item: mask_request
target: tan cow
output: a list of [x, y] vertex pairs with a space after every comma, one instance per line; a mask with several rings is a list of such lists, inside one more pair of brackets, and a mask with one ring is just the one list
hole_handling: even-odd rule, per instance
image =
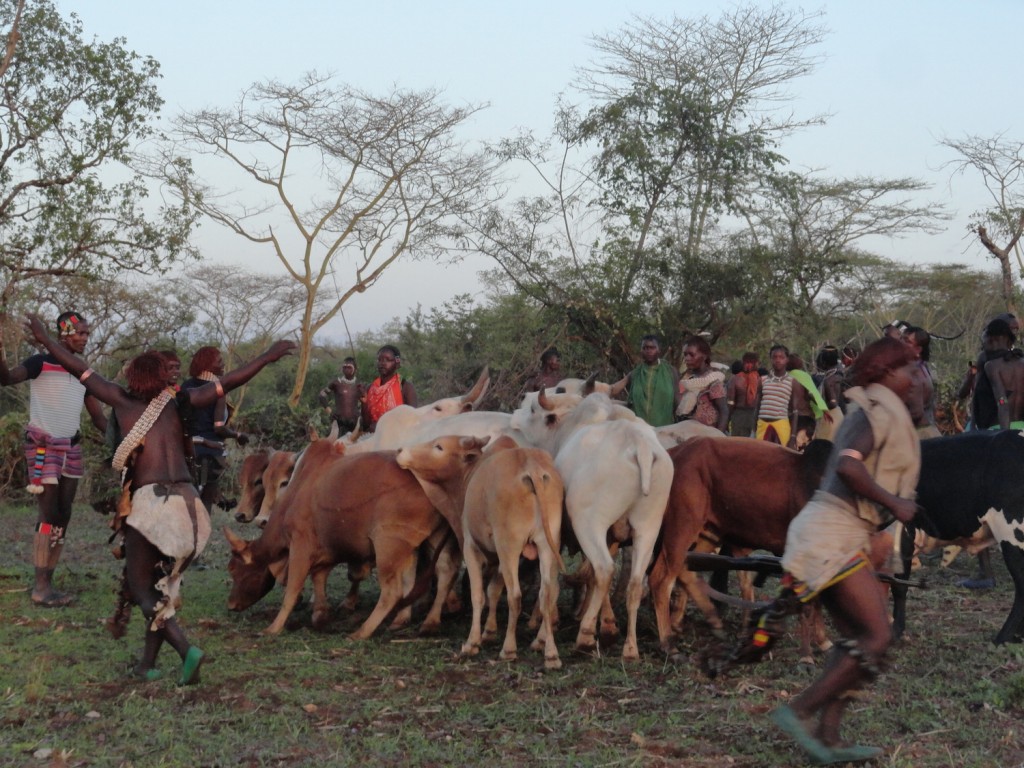
[[[277, 500], [275, 512], [259, 540], [247, 542], [224, 529], [233, 553], [228, 567], [234, 581], [228, 603], [230, 610], [243, 610], [266, 594], [277, 579], [285, 582], [285, 593], [279, 614], [265, 632], [277, 635], [283, 628], [309, 575], [314, 584], [313, 625], [321, 625], [327, 618], [326, 580], [331, 570], [340, 562], [355, 566], [376, 565], [381, 595], [372, 613], [352, 637], [359, 639], [369, 637], [410, 589], [409, 575], [414, 573], [418, 549], [429, 540], [440, 543], [448, 526], [410, 473], [397, 466], [391, 453], [368, 453], [343, 457], [343, 443], [329, 439], [316, 440], [304, 450], [296, 464], [291, 483]], [[423, 626], [435, 628], [440, 619], [440, 600], [435, 605]], [[439, 594], [446, 594], [455, 576], [451, 573], [444, 584], [439, 574]]]
[[239, 473], [239, 483], [241, 494], [235, 514], [236, 521], [243, 523], [251, 523], [256, 517], [260, 510], [264, 498], [263, 475], [272, 452], [271, 450], [260, 450], [246, 456], [241, 465]]
[[[263, 498], [257, 514], [253, 520], [261, 528], [265, 527], [270, 519], [278, 498], [288, 486], [291, 481], [298, 454], [291, 451], [273, 451], [269, 456], [262, 477]], [[336, 426], [328, 439], [333, 440], [336, 436]]]
[[[517, 657], [516, 628], [521, 609], [522, 595], [518, 575], [520, 555], [539, 560], [541, 579], [539, 598], [541, 627], [531, 648], [545, 651], [545, 668], [556, 669], [562, 667], [554, 637], [555, 612], [558, 593], [558, 571], [564, 568], [559, 554], [564, 486], [549, 454], [540, 449], [518, 447], [512, 439], [503, 436], [485, 455], [481, 450], [488, 440], [454, 436], [444, 436], [419, 445], [398, 450], [397, 463], [413, 472], [424, 487], [440, 490], [453, 512], [460, 513], [462, 528], [462, 549], [471, 585], [473, 617], [469, 636], [461, 651], [466, 655], [478, 654], [482, 639], [492, 639], [497, 633], [496, 606], [503, 588], [507, 588], [508, 618], [505, 639], [499, 658], [510, 661]], [[480, 634], [484, 598], [483, 569], [485, 562], [498, 565], [487, 588], [489, 609], [486, 630]], [[428, 489], [428, 495], [438, 500]]]

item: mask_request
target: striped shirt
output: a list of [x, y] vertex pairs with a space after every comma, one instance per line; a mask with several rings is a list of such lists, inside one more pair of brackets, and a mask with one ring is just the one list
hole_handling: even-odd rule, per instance
[[789, 419], [790, 413], [790, 403], [793, 383], [793, 379], [788, 372], [779, 377], [770, 373], [762, 379], [762, 395], [758, 418], [766, 422]]
[[49, 354], [37, 354], [25, 360], [22, 364], [28, 373], [30, 381], [30, 404], [29, 425], [42, 430], [52, 437], [71, 438], [80, 431], [81, 416], [86, 390], [76, 377], [65, 369]]

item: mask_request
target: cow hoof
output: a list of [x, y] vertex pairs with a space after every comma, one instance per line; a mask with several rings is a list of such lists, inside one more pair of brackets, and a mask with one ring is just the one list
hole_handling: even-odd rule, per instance
[[599, 636], [599, 641], [602, 646], [606, 648], [615, 645], [618, 637], [618, 632], [608, 633], [602, 631]]
[[409, 619], [406, 617], [399, 617], [394, 620], [388, 627], [389, 631], [395, 631], [403, 629], [409, 624]]
[[496, 640], [497, 636], [497, 631], [489, 631], [485, 630], [482, 634], [482, 643], [490, 643]]
[[440, 633], [440, 622], [424, 622], [421, 626], [418, 634], [425, 637], [430, 636], [435, 636]]
[[558, 670], [562, 668], [562, 663], [559, 657], [555, 656], [556, 657], [546, 657], [544, 663], [545, 669], [550, 670]]
[[813, 656], [803, 656], [798, 661], [798, 670], [802, 673], [812, 675], [817, 672], [816, 664]]
[[622, 660], [630, 662], [639, 661], [640, 657], [638, 649], [634, 648], [624, 648], [622, 655]]
[[517, 651], [508, 651], [502, 650], [499, 655], [499, 660], [504, 661], [516, 661], [518, 657], [517, 655]]
[[314, 613], [311, 620], [312, 627], [317, 630], [322, 630], [326, 628], [330, 620], [330, 614], [326, 612]]
[[599, 649], [597, 644], [593, 642], [588, 643], [586, 642], [577, 642], [573, 651], [577, 654], [593, 657], [600, 657]]
[[471, 644], [467, 643], [462, 646], [461, 651], [462, 656], [474, 656], [478, 655], [480, 651], [480, 645]]
[[348, 598], [341, 603], [340, 607], [347, 612], [351, 612], [355, 611], [358, 606], [358, 597], [354, 597], [352, 598]]

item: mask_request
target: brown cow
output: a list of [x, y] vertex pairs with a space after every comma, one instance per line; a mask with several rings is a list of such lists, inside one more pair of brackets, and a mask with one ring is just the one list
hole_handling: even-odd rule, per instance
[[509, 437], [501, 437], [485, 455], [481, 452], [488, 439], [448, 436], [397, 451], [397, 464], [413, 472], [422, 485], [444, 490], [451, 513], [461, 518], [463, 551], [471, 586], [473, 616], [470, 634], [461, 651], [469, 656], [479, 653], [484, 592], [483, 567], [486, 562], [499, 564], [487, 589], [489, 612], [483, 639], [492, 639], [497, 633], [496, 607], [503, 587], [507, 587], [508, 617], [505, 640], [499, 657], [504, 661], [517, 658], [516, 630], [522, 597], [518, 574], [520, 554], [540, 561], [541, 583], [538, 602], [542, 619], [540, 630], [531, 648], [545, 651], [545, 667], [552, 670], [562, 667], [554, 637], [555, 609], [558, 592], [558, 573], [563, 567], [559, 553], [564, 488], [549, 454], [541, 449], [521, 448]]
[[[270, 519], [278, 497], [282, 494], [291, 481], [297, 458], [297, 453], [290, 451], [272, 451], [270, 455], [262, 476], [263, 498], [257, 513], [253, 521], [261, 528], [266, 526]], [[334, 439], [335, 432], [333, 430], [329, 439]]]
[[[277, 507], [260, 539], [248, 543], [225, 529], [233, 553], [228, 567], [234, 581], [227, 605], [232, 610], [242, 610], [256, 602], [272, 588], [275, 578], [284, 580], [285, 593], [279, 614], [265, 632], [276, 635], [283, 629], [309, 575], [314, 585], [313, 626], [321, 626], [329, 616], [325, 583], [331, 570], [340, 562], [355, 566], [376, 564], [381, 593], [375, 609], [352, 637], [358, 639], [368, 638], [394, 609], [410, 585], [409, 575], [414, 574], [418, 547], [432, 539], [439, 544], [448, 526], [425, 495], [413, 475], [397, 466], [392, 453], [373, 452], [343, 457], [343, 443], [329, 439], [314, 440], [299, 457], [291, 482], [277, 501]], [[423, 627], [432, 628], [440, 621], [440, 600], [436, 602]], [[439, 592], [446, 595], [451, 583], [439, 584]]]
[[[295, 464], [296, 452], [270, 449], [251, 454], [243, 461], [239, 477], [242, 492], [235, 517], [238, 522], [247, 523], [254, 522], [261, 528], [265, 527], [271, 516], [277, 496], [289, 483]], [[348, 577], [351, 587], [340, 607], [351, 612], [358, 606], [358, 593], [361, 582], [370, 576], [371, 564], [348, 567]], [[411, 619], [411, 610], [400, 615], [401, 619], [396, 621], [395, 627], [406, 623]]]
[[240, 468], [238, 481], [241, 490], [241, 494], [235, 514], [236, 521], [242, 523], [249, 523], [253, 521], [259, 512], [263, 502], [264, 494], [263, 476], [268, 464], [272, 450], [260, 450], [245, 457]]
[[[695, 601], [715, 629], [722, 629], [722, 623], [696, 575], [686, 567], [687, 552], [697, 544], [703, 530], [715, 531], [722, 543], [728, 543], [739, 549], [761, 549], [782, 555], [789, 524], [818, 487], [832, 443], [814, 440], [803, 454], [778, 445], [748, 438], [735, 437], [726, 439], [700, 438], [686, 442], [669, 451], [675, 468], [668, 505], [662, 526], [662, 543], [648, 579], [656, 615], [660, 644], [666, 652], [672, 652], [672, 632], [680, 628], [687, 595]], [[669, 615], [670, 596], [678, 580], [686, 590], [675, 613]]]

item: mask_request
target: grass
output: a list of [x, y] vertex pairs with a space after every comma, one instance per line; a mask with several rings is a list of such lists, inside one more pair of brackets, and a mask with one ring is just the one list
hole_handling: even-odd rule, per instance
[[[573, 656], [574, 625], [564, 618], [558, 636], [564, 669], [545, 673], [541, 654], [528, 650], [529, 634], [523, 624], [518, 662], [497, 662], [497, 646], [486, 646], [475, 660], [455, 656], [467, 631], [466, 617], [450, 617], [439, 638], [418, 638], [413, 630], [384, 633], [365, 643], [346, 638], [371, 608], [375, 596], [366, 588], [355, 616], [338, 616], [325, 633], [310, 630], [308, 609], [298, 611], [281, 637], [261, 636], [279, 606], [279, 590], [242, 615], [227, 612], [227, 546], [218, 535], [203, 556], [207, 568], [187, 573], [180, 620], [193, 641], [207, 652], [201, 685], [180, 689], [174, 685], [181, 663], [169, 647], [160, 654], [165, 678], [145, 684], [126, 677], [141, 645], [143, 623], [136, 611], [124, 640], [111, 640], [102, 623], [112, 611], [120, 565], [108, 554], [106, 521], [88, 508], [76, 510], [57, 584], [79, 596], [72, 608], [50, 611], [29, 605], [29, 551], [35, 510], [5, 506], [0, 519], [0, 766], [448, 766], [452, 765], [753, 767], [803, 764], [799, 753], [770, 726], [766, 712], [801, 690], [811, 677], [797, 666], [796, 641], [782, 643], [772, 660], [713, 681], [700, 673], [693, 659], [711, 642], [699, 615], [690, 616], [681, 644], [693, 658], [672, 664], [658, 652], [652, 615], [645, 605], [641, 617], [641, 662], [623, 665], [617, 646], [598, 659]], [[853, 707], [845, 730], [859, 742], [885, 746], [881, 766], [1024, 766], [1024, 648], [990, 644], [1012, 603], [1012, 586], [1002, 569], [996, 590], [974, 594], [954, 585], [975, 566], [963, 555], [949, 570], [925, 567], [930, 588], [911, 595], [908, 636], [890, 652], [890, 671]], [[341, 568], [331, 582], [332, 601], [342, 600], [347, 584]], [[227, 524], [227, 515], [217, 510], [214, 525]]]

